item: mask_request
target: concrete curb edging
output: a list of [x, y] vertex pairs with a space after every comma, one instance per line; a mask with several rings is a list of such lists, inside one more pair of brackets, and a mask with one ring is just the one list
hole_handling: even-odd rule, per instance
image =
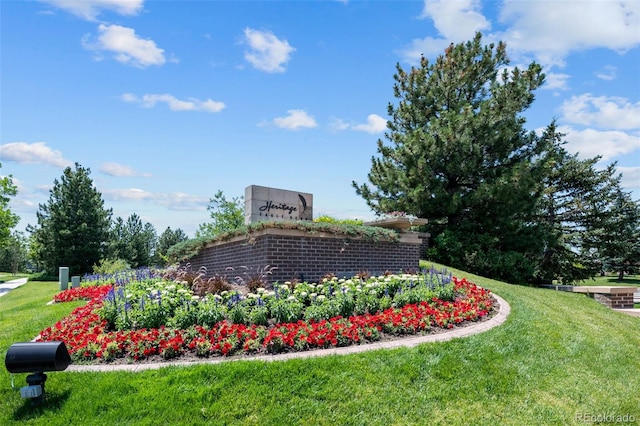
[[378, 342], [334, 348], [269, 355], [259, 355], [227, 359], [223, 357], [207, 358], [196, 361], [184, 361], [138, 364], [122, 364], [110, 365], [106, 364], [92, 365], [70, 365], [66, 370], [73, 372], [93, 372], [127, 371], [134, 372], [167, 367], [186, 367], [204, 364], [217, 364], [225, 362], [242, 361], [279, 361], [335, 355], [344, 355], [380, 349], [391, 349], [403, 347], [414, 347], [423, 343], [447, 341], [480, 333], [487, 331], [504, 323], [510, 314], [510, 305], [503, 299], [492, 292], [492, 296], [499, 302], [499, 310], [496, 315], [487, 321], [441, 333], [421, 336], [417, 336], [382, 342]]

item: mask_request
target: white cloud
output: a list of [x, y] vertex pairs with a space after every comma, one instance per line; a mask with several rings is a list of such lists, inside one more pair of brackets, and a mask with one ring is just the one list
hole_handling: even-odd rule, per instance
[[275, 125], [281, 128], [292, 129], [294, 130], [300, 128], [313, 128], [317, 126], [317, 124], [314, 118], [306, 113], [304, 110], [293, 109], [287, 111], [288, 115], [284, 117], [279, 117], [274, 119], [273, 122]]
[[122, 188], [120, 189], [107, 189], [101, 191], [105, 200], [116, 201], [141, 201], [163, 206], [170, 210], [185, 211], [197, 211], [204, 210], [209, 202], [209, 198], [183, 193], [170, 193], [164, 194], [158, 193], [154, 193], [137, 188]]
[[0, 145], [0, 158], [7, 161], [11, 161], [23, 164], [46, 164], [58, 167], [67, 167], [73, 165], [70, 161], [65, 159], [62, 155], [60, 151], [54, 150], [47, 146], [45, 142], [28, 143], [22, 142], [14, 142]]
[[71, 13], [83, 19], [90, 21], [95, 21], [100, 13], [104, 11], [112, 11], [124, 16], [132, 16], [136, 15], [142, 10], [144, 0], [40, 0]]
[[12, 211], [16, 212], [25, 213], [29, 213], [34, 214], [38, 211], [39, 203], [22, 197], [18, 199], [11, 199], [10, 203]]
[[290, 59], [291, 55], [296, 49], [289, 45], [286, 40], [280, 40], [270, 32], [255, 30], [247, 27], [244, 31], [245, 41], [252, 50], [245, 52], [245, 59], [252, 64], [255, 68], [269, 73], [284, 72], [285, 70], [284, 66]]
[[118, 177], [130, 177], [139, 176], [150, 177], [151, 175], [147, 173], [140, 173], [131, 167], [117, 163], [111, 162], [106, 162], [101, 165], [99, 171], [107, 175]]
[[457, 43], [472, 39], [476, 31], [482, 31], [486, 41], [506, 41], [510, 56], [515, 60], [531, 60], [526, 56], [533, 55], [547, 70], [553, 66], [564, 67], [566, 56], [571, 52], [599, 48], [609, 49], [623, 53], [640, 45], [640, 2], [636, 0], [604, 1], [537, 1], [503, 0], [498, 20], [509, 28], [505, 31], [489, 33], [492, 24], [483, 16], [480, 2], [476, 0], [425, 0], [421, 18], [430, 18], [441, 37], [429, 37], [414, 40], [400, 52], [404, 60], [410, 63], [416, 63], [421, 54], [429, 58], [442, 54], [450, 42]]
[[330, 123], [329, 125], [330, 129], [337, 131], [341, 131], [349, 129], [350, 125], [345, 121], [341, 119], [333, 117], [332, 119], [331, 117]]
[[489, 29], [491, 26], [490, 22], [480, 13], [481, 5], [480, 0], [459, 0], [455, 1], [447, 0], [425, 0], [424, 7], [421, 18], [428, 18], [432, 19], [438, 32], [450, 41], [457, 40], [467, 40], [472, 38], [476, 32]]
[[602, 161], [608, 161], [617, 156], [624, 155], [640, 150], [640, 137], [636, 136], [620, 131], [611, 130], [607, 131], [600, 131], [592, 129], [577, 130], [569, 126], [559, 126], [558, 131], [566, 134], [565, 139], [567, 143], [564, 147], [571, 153], [579, 153], [581, 158], [589, 158], [597, 156], [602, 156]]
[[548, 72], [550, 73], [545, 73], [545, 83], [542, 87], [542, 89], [553, 90], [564, 90], [568, 89], [568, 81], [571, 76], [567, 74]]
[[152, 200], [157, 197], [153, 193], [136, 188], [128, 188], [124, 189], [108, 189], [102, 190], [102, 194], [106, 200], [118, 201], [127, 200], [133, 200], [137, 201], [144, 200]]
[[48, 194], [53, 187], [53, 185], [38, 185], [34, 187], [34, 191], [37, 193], [39, 193]]
[[640, 4], [637, 0], [621, 1], [558, 1], [554, 2], [542, 1], [522, 1], [506, 0], [500, 12], [500, 21], [510, 27], [505, 33], [498, 36], [512, 49], [523, 52], [533, 52], [544, 67], [565, 65], [565, 57], [571, 52], [597, 48], [611, 49], [622, 53], [640, 45]]
[[180, 100], [169, 94], [146, 94], [140, 97], [130, 93], [126, 93], [121, 96], [122, 100], [129, 103], [137, 103], [148, 108], [154, 107], [158, 103], [166, 103], [169, 108], [173, 111], [202, 111], [214, 113], [220, 111], [227, 106], [222, 102], [219, 102], [208, 99], [203, 101], [195, 98], [187, 98], [187, 100]]
[[622, 173], [622, 184], [625, 188], [632, 189], [640, 189], [640, 167], [621, 167], [617, 167], [618, 172]]
[[86, 49], [99, 52], [104, 51], [108, 51], [114, 53], [114, 59], [124, 64], [141, 68], [145, 68], [152, 65], [163, 65], [166, 61], [164, 54], [164, 50], [157, 47], [154, 41], [149, 39], [143, 39], [137, 36], [134, 29], [115, 25], [108, 25], [100, 24], [98, 28], [99, 34], [95, 42], [90, 42], [90, 36], [83, 37], [83, 45]]
[[400, 53], [406, 62], [415, 63], [423, 56], [430, 58], [443, 54], [445, 49], [453, 42], [457, 43], [472, 39], [477, 31], [489, 30], [492, 24], [480, 13], [481, 5], [479, 0], [460, 0], [456, 1], [446, 0], [425, 0], [422, 14], [420, 18], [431, 19], [442, 38], [427, 37], [420, 39], [415, 39], [405, 48]]
[[158, 198], [158, 202], [169, 209], [176, 211], [197, 211], [204, 210], [209, 203], [210, 199], [206, 197], [197, 196], [184, 193], [171, 193], [169, 194], [164, 194]]
[[605, 65], [600, 71], [596, 72], [596, 77], [603, 80], [607, 81], [611, 81], [616, 79], [617, 75], [617, 69], [615, 66], [609, 65]]
[[363, 124], [355, 125], [352, 128], [357, 131], [362, 131], [367, 132], [372, 134], [384, 132], [386, 128], [387, 124], [387, 120], [380, 116], [376, 114], [370, 114], [367, 118], [367, 123]]
[[627, 98], [602, 96], [596, 97], [589, 93], [578, 96], [574, 96], [564, 102], [560, 108], [563, 115], [562, 121], [571, 123], [610, 129], [625, 130], [640, 129], [640, 102], [633, 104]]

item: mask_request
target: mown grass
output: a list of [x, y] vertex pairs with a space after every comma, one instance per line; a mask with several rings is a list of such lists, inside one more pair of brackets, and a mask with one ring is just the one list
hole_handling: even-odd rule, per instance
[[591, 280], [587, 280], [582, 283], [582, 285], [595, 285], [614, 286], [618, 285], [623, 286], [640, 286], [640, 275], [625, 275], [624, 280], [618, 280], [617, 276], [608, 275], [606, 276], [598, 276]]
[[8, 272], [0, 272], [0, 284], [20, 278], [24, 278], [30, 276], [27, 274], [15, 274]]
[[[272, 425], [413, 425], [436, 424], [460, 425], [584, 424], [579, 415], [629, 415], [640, 423], [640, 320], [613, 311], [582, 295], [510, 285], [454, 270], [455, 275], [468, 278], [502, 296], [511, 306], [511, 315], [505, 324], [482, 334], [442, 343], [428, 343], [412, 349], [380, 350], [353, 355], [274, 362], [243, 361], [185, 367], [170, 367], [136, 373], [124, 372], [50, 372], [47, 384], [48, 399], [41, 407], [33, 407], [10, 388], [10, 375], [2, 368], [0, 380], [0, 424], [97, 425], [219, 424]], [[0, 298], [0, 354], [2, 358], [11, 342], [29, 339], [72, 309], [71, 305], [44, 306], [56, 292], [55, 283], [30, 283]], [[24, 373], [16, 376], [16, 386], [24, 386]]]

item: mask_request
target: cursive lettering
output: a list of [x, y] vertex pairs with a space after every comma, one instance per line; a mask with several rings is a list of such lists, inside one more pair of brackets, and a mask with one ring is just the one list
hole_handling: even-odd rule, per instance
[[290, 206], [284, 203], [277, 204], [270, 200], [266, 202], [266, 204], [260, 207], [259, 206], [259, 211], [262, 212], [267, 212], [267, 213], [272, 210], [281, 210], [286, 211], [290, 214], [295, 211], [297, 211], [297, 207], [293, 206]]

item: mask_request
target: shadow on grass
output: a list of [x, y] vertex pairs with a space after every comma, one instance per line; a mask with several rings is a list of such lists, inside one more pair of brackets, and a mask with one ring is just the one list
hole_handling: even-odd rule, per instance
[[18, 421], [26, 421], [36, 419], [42, 415], [47, 414], [54, 413], [60, 410], [71, 394], [71, 390], [67, 390], [59, 394], [51, 393], [46, 393], [44, 401], [40, 403], [35, 403], [29, 399], [25, 399], [24, 404], [13, 413], [13, 420]]
[[622, 280], [618, 280], [617, 277], [611, 277], [606, 280], [607, 282], [620, 285], [640, 285], [640, 278], [625, 278]]

